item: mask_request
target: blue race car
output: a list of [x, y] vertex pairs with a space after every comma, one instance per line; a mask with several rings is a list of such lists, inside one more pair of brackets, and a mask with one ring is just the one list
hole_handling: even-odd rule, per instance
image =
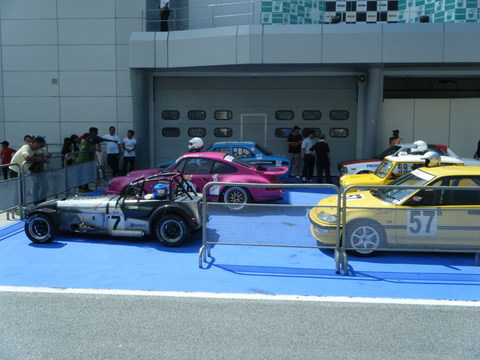
[[[290, 161], [287, 156], [277, 155], [264, 148], [255, 142], [249, 141], [227, 141], [225, 142], [217, 142], [211, 145], [211, 147], [205, 151], [216, 152], [222, 152], [256, 165], [260, 165], [264, 167], [275, 167], [282, 166], [290, 168]], [[159, 168], [163, 168], [174, 162], [170, 161], [159, 164]], [[287, 176], [288, 172], [284, 175]]]

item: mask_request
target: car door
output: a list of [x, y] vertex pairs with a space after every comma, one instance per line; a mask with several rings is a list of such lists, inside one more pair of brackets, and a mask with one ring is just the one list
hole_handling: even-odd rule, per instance
[[196, 158], [192, 157], [192, 158], [185, 159], [186, 161], [182, 171], [185, 176], [185, 179], [191, 182], [195, 187], [197, 191], [201, 192], [206, 184], [213, 181], [213, 176], [212, 169], [214, 164], [214, 160], [209, 159], [201, 157]]
[[241, 158], [239, 159], [250, 161], [247, 159], [255, 159], [255, 155], [253, 151], [245, 146], [236, 146], [232, 148], [232, 153], [231, 153], [234, 157]]
[[[396, 213], [397, 228], [396, 239], [398, 244], [410, 245], [414, 248], [417, 246], [429, 248], [433, 247], [446, 248], [480, 248], [480, 178], [465, 176], [448, 177], [435, 182], [430, 186], [451, 186], [452, 190], [441, 190], [421, 189], [405, 202], [408, 206], [399, 206]], [[461, 186], [470, 187], [473, 189], [456, 189]]]

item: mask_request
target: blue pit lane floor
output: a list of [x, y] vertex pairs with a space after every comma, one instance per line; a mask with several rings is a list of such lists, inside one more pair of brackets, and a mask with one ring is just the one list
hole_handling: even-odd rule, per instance
[[[75, 234], [59, 234], [53, 244], [39, 245], [31, 243], [23, 232], [23, 223], [19, 222], [0, 229], [0, 286], [51, 287], [138, 290], [289, 295], [427, 299], [444, 300], [480, 300], [480, 266], [475, 266], [474, 254], [402, 253], [383, 252], [372, 258], [349, 257], [350, 276], [335, 274], [333, 251], [310, 248], [280, 248], [249, 246], [215, 246], [203, 269], [198, 267], [198, 251], [201, 245], [201, 231], [194, 233], [188, 243], [179, 248], [168, 248], [150, 239], [113, 238], [102, 236], [79, 236]], [[300, 191], [289, 191], [287, 200], [294, 202], [310, 194]], [[236, 221], [234, 215], [225, 221]]]

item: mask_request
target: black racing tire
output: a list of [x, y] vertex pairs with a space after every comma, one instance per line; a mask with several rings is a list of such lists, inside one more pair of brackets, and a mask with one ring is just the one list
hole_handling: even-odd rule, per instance
[[171, 247], [175, 247], [179, 246], [189, 238], [191, 230], [183, 218], [177, 215], [170, 214], [172, 215], [160, 216], [155, 222], [153, 226], [153, 232], [157, 240], [166, 246]]
[[32, 242], [39, 244], [43, 244], [51, 242], [54, 239], [56, 230], [55, 225], [50, 216], [40, 213], [34, 213], [27, 218], [24, 229], [27, 236]]
[[242, 187], [235, 186], [233, 187], [229, 187], [224, 190], [221, 197], [224, 203], [227, 204], [228, 208], [234, 210], [239, 210], [243, 208], [247, 203], [251, 201], [251, 197], [249, 191]]
[[379, 224], [373, 221], [365, 220], [363, 221], [355, 221], [347, 225], [347, 230], [345, 239], [348, 250], [353, 252], [356, 256], [366, 257], [374, 255], [378, 248], [382, 248], [386, 242], [386, 237], [385, 232]]

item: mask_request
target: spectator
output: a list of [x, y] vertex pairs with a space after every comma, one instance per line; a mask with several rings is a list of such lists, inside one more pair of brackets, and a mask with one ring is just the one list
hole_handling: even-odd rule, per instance
[[97, 173], [97, 186], [101, 185], [103, 183], [101, 182], [105, 180], [105, 167], [102, 149], [100, 144], [99, 143], [95, 144], [95, 158]]
[[316, 158], [317, 174], [317, 182], [322, 184], [323, 175], [325, 171], [326, 183], [332, 183], [330, 172], [330, 149], [328, 144], [326, 141], [326, 135], [321, 133], [319, 140], [311, 149], [315, 154]]
[[396, 130], [392, 130], [392, 137], [389, 138], [389, 146], [393, 146], [399, 144], [403, 142], [403, 139], [399, 137], [399, 131], [397, 128]]
[[160, 31], [163, 32], [167, 32], [168, 30], [168, 19], [170, 15], [170, 10], [169, 5], [170, 7], [170, 1], [168, 0], [160, 0], [160, 21], [161, 19], [160, 26]]
[[65, 140], [64, 141], [61, 152], [64, 156], [65, 162], [66, 160], [67, 165], [72, 165], [74, 162], [74, 154], [72, 154], [72, 147], [73, 145], [71, 137], [67, 137], [63, 139]]
[[[20, 148], [14, 155], [11, 160], [11, 164], [16, 164], [21, 167], [25, 161], [34, 162], [40, 163], [45, 162], [50, 155], [50, 153], [46, 152], [42, 152], [41, 150], [46, 144], [44, 137], [38, 136], [33, 139], [31, 143], [27, 143]], [[18, 167], [13, 165], [9, 167], [9, 174], [11, 178], [18, 177]], [[28, 169], [29, 164], [25, 164], [23, 171], [26, 173]]]
[[127, 136], [122, 140], [124, 150], [123, 161], [123, 166], [122, 171], [125, 176], [127, 173], [127, 166], [130, 165], [128, 171], [132, 171], [134, 169], [135, 163], [137, 143], [136, 139], [134, 137], [134, 130], [127, 130]]
[[[42, 152], [42, 148], [46, 146], [45, 136], [35, 136], [31, 142], [24, 145], [16, 152], [12, 158], [11, 163], [12, 164], [9, 168], [9, 174], [11, 178], [15, 178], [19, 176], [18, 171], [22, 164], [27, 161], [23, 166], [22, 172], [27, 175], [31, 174], [32, 176], [33, 187], [32, 191], [34, 203], [35, 204], [45, 201], [48, 190], [48, 182], [43, 173], [43, 165], [51, 154], [47, 152]], [[18, 167], [13, 165], [14, 164], [18, 165]]]
[[290, 172], [290, 176], [300, 177], [300, 163], [302, 158], [301, 154], [302, 136], [299, 132], [300, 130], [299, 126], [294, 126], [293, 130], [288, 136], [287, 143], [288, 141], [288, 156], [290, 160], [290, 165], [291, 167]]
[[105, 134], [102, 138], [110, 142], [107, 145], [107, 162], [108, 166], [112, 169], [112, 177], [116, 177], [116, 176], [120, 175], [119, 165], [119, 161], [121, 148], [120, 143], [121, 145], [121, 140], [115, 133], [116, 130], [114, 126], [110, 126], [109, 130], [109, 134]]
[[301, 147], [301, 155], [304, 162], [303, 170], [303, 174], [302, 181], [304, 182], [313, 180], [313, 174], [315, 163], [315, 158], [314, 154], [311, 150], [317, 141], [314, 139], [315, 131], [309, 129], [307, 137], [303, 141]]
[[[98, 136], [98, 128], [94, 127], [90, 127], [89, 130], [89, 141], [92, 146], [92, 148], [95, 144], [103, 142], [114, 142], [116, 141], [108, 139]], [[84, 138], [85, 134], [81, 136], [78, 139], [77, 143], [80, 144], [81, 140]]]
[[42, 148], [45, 148], [47, 144], [45, 140], [45, 136], [35, 136], [32, 141], [32, 143], [38, 141], [42, 143], [41, 147], [38, 150], [39, 154], [43, 155], [43, 159], [39, 161], [35, 160], [31, 163], [29, 169], [32, 176], [32, 188], [33, 204], [37, 205], [47, 200], [47, 196], [49, 188], [49, 183], [45, 172], [44, 171], [44, 164], [48, 161], [48, 157], [50, 157], [50, 153], [45, 152]]
[[[79, 150], [80, 148], [80, 153], [76, 159], [76, 163], [81, 163], [91, 161], [93, 158], [93, 152], [94, 146], [90, 141], [90, 133], [85, 133], [82, 137], [82, 141], [81, 139]], [[88, 183], [87, 183], [80, 186], [79, 189], [80, 192], [88, 192], [92, 191], [89, 188]]]
[[33, 138], [33, 136], [29, 135], [25, 135], [24, 138], [24, 144], [30, 144], [32, 142]]
[[[2, 165], [10, 164], [13, 155], [16, 151], [13, 149], [9, 148], [9, 143], [8, 141], [4, 141], [0, 144], [2, 145], [1, 154]], [[8, 179], [8, 167], [3, 167], [2, 169], [4, 177], [4, 181]]]
[[474, 155], [474, 158], [478, 160], [479, 158], [480, 160], [480, 140], [479, 140], [477, 145], [477, 149]]

